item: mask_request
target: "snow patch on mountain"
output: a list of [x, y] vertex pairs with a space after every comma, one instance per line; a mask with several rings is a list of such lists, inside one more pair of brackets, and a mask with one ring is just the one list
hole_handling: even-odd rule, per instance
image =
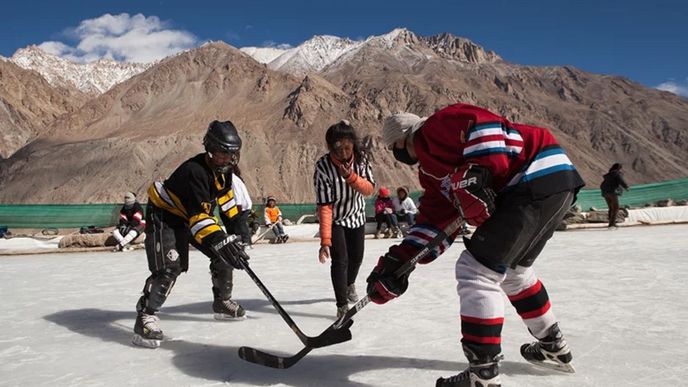
[[155, 63], [127, 63], [104, 59], [88, 63], [76, 63], [45, 52], [35, 45], [17, 50], [9, 60], [23, 68], [36, 71], [40, 74], [53, 86], [72, 86], [84, 92], [99, 94], [104, 93], [115, 85], [124, 81], [144, 71]]
[[286, 52], [290, 50], [286, 48], [264, 47], [243, 47], [245, 48], [240, 48], [240, 50], [253, 58], [260, 63], [267, 64]]

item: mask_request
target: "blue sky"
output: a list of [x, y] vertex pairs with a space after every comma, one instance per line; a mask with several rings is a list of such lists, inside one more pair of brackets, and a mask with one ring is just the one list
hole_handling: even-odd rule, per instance
[[513, 63], [535, 65], [571, 65], [590, 72], [624, 76], [650, 87], [660, 86], [688, 97], [688, 0], [621, 1], [555, 0], [406, 1], [351, 0], [334, 2], [297, 0], [281, 1], [77, 1], [11, 1], [4, 2], [0, 16], [0, 55], [9, 57], [19, 48], [35, 43], [71, 59], [90, 60], [106, 55], [122, 60], [148, 59], [198, 45], [207, 40], [222, 40], [237, 47], [285, 44], [295, 46], [315, 35], [326, 34], [357, 39], [386, 33], [397, 27], [405, 27], [422, 36], [448, 32], [470, 39]]

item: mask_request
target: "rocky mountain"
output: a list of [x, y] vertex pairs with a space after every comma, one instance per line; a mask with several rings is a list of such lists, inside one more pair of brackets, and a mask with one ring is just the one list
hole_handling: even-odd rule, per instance
[[6, 60], [0, 60], [0, 158], [7, 158], [38, 135], [52, 122], [59, 116], [69, 112], [73, 112], [86, 101], [87, 96], [74, 88], [66, 87], [53, 87], [40, 75], [34, 71], [26, 70]]
[[477, 63], [493, 62], [502, 59], [493, 52], [484, 50], [479, 46], [467, 39], [456, 37], [450, 34], [443, 34], [426, 38], [419, 37], [407, 29], [397, 28], [387, 34], [379, 36], [371, 36], [364, 40], [358, 41], [326, 35], [315, 36], [297, 47], [286, 49], [268, 47], [264, 48], [252, 47], [241, 48], [241, 50], [261, 63], [266, 63], [270, 69], [291, 73], [297, 76], [320, 71], [340, 58], [345, 58], [359, 51], [374, 47], [378, 49], [391, 48], [398, 44], [418, 46], [423, 43], [432, 52], [428, 55], [438, 55], [445, 58]]
[[17, 50], [9, 60], [22, 68], [39, 72], [53, 87], [74, 87], [86, 93], [100, 94], [108, 90], [113, 86], [143, 71], [152, 65], [151, 63], [123, 63], [105, 59], [86, 63], [77, 63], [48, 53], [33, 45], [28, 47]]
[[134, 190], [142, 195], [152, 180], [167, 177], [180, 162], [202, 150], [201, 139], [208, 122], [214, 119], [231, 119], [240, 130], [244, 143], [240, 165], [249, 190], [255, 198], [274, 193], [283, 202], [313, 202], [312, 171], [314, 161], [325, 152], [324, 133], [329, 125], [345, 117], [357, 127], [373, 163], [378, 184], [394, 187], [403, 184], [417, 190], [416, 169], [398, 164], [380, 144], [381, 122], [388, 113], [403, 110], [426, 116], [447, 105], [459, 101], [481, 105], [516, 121], [551, 127], [591, 187], [596, 187], [612, 162], [626, 163], [627, 177], [632, 185], [688, 175], [685, 157], [688, 152], [688, 100], [666, 92], [650, 89], [619, 77], [592, 74], [570, 67], [534, 67], [505, 63], [498, 55], [464, 39], [447, 34], [422, 38], [407, 30], [400, 29], [379, 37], [368, 38], [329, 58], [320, 70], [303, 75], [274, 70], [241, 51], [218, 41], [164, 60], [85, 103], [80, 109], [53, 119], [45, 133], [0, 164], [0, 202], [117, 202], [124, 190]]

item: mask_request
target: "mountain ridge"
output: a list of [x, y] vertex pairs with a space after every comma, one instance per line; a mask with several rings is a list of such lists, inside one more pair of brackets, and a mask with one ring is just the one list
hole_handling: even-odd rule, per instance
[[512, 120], [551, 128], [591, 188], [596, 186], [612, 162], [624, 162], [629, 182], [634, 184], [686, 176], [688, 171], [681, 155], [688, 154], [688, 101], [667, 92], [650, 89], [620, 77], [593, 74], [568, 66], [523, 66], [509, 63], [466, 39], [448, 34], [422, 38], [402, 28], [380, 38], [367, 38], [365, 43], [338, 56], [319, 71], [303, 75], [274, 70], [240, 50], [223, 42], [212, 42], [165, 59], [83, 104], [77, 109], [52, 119], [46, 131], [6, 160], [0, 160], [0, 201], [8, 203], [93, 202], [117, 202], [125, 190], [135, 190], [144, 200], [146, 187], [154, 180], [167, 177], [180, 162], [202, 151], [201, 139], [208, 123], [214, 119], [231, 119], [239, 129], [244, 143], [240, 166], [249, 191], [256, 199], [273, 193], [283, 202], [313, 202], [312, 164], [325, 152], [324, 133], [328, 126], [346, 117], [355, 125], [371, 160], [378, 185], [394, 186], [405, 185], [418, 190], [416, 169], [398, 164], [380, 142], [381, 124], [385, 115], [402, 110], [426, 116], [451, 103], [462, 102], [483, 106]]

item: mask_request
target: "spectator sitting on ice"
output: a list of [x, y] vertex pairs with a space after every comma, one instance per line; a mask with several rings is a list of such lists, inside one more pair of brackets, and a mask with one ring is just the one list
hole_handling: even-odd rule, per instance
[[387, 226], [384, 236], [386, 238], [393, 238], [391, 237], [399, 238], [403, 236], [398, 226], [398, 222], [394, 210], [394, 204], [391, 198], [389, 189], [385, 187], [381, 187], [378, 192], [378, 195], [375, 201], [375, 217], [377, 224], [376, 228], [375, 239], [379, 239], [382, 235], [382, 225], [384, 222]]
[[272, 230], [276, 237], [275, 243], [285, 243], [289, 237], [284, 231], [282, 223], [282, 214], [280, 210], [276, 205], [276, 199], [272, 196], [268, 196], [264, 214], [265, 224], [268, 227], [272, 227]]
[[124, 204], [120, 211], [120, 217], [118, 225], [113, 231], [112, 235], [117, 240], [117, 244], [114, 249], [115, 252], [126, 250], [131, 250], [129, 244], [139, 236], [145, 230], [145, 221], [143, 218], [143, 209], [136, 199], [136, 195], [132, 192], [126, 192], [124, 196]]
[[403, 186], [397, 187], [397, 200], [395, 201], [395, 205], [397, 213], [401, 216], [401, 219], [407, 222], [409, 228], [414, 225], [415, 220], [415, 216], [417, 212], [417, 208], [412, 198], [408, 195], [409, 191], [407, 187]]

